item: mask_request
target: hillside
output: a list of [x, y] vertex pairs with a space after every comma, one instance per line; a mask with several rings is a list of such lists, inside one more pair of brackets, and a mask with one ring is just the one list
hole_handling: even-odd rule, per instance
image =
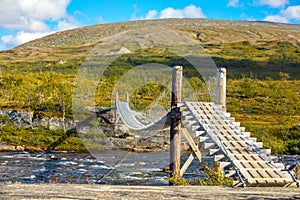
[[[145, 27], [161, 27], [188, 32], [191, 36], [197, 38], [206, 50], [215, 60], [218, 66], [222, 65], [225, 67], [234, 69], [238, 67], [240, 71], [244, 71], [243, 67], [252, 66], [257, 68], [261, 67], [269, 66], [278, 71], [285, 71], [291, 74], [292, 78], [299, 78], [300, 75], [294, 74], [297, 70], [294, 66], [299, 64], [300, 56], [299, 46], [300, 44], [300, 25], [294, 25], [263, 22], [235, 21], [221, 21], [202, 19], [165, 19], [161, 20], [139, 21], [95, 25], [57, 33], [22, 45], [16, 48], [6, 51], [0, 52], [0, 60], [2, 68], [8, 67], [14, 65], [14, 69], [22, 62], [24, 67], [25, 63], [35, 64], [38, 62], [47, 65], [59, 65], [59, 61], [64, 61], [65, 65], [75, 65], [79, 64], [93, 47], [100, 43], [102, 39], [120, 32], [131, 29]], [[247, 66], [245, 66], [244, 62], [248, 62]]]
[[[300, 25], [296, 25], [262, 22], [209, 20], [205, 19], [164, 19], [162, 20], [136, 21], [89, 26], [57, 33], [27, 43], [10, 50], [0, 52], [0, 85], [1, 89], [0, 104], [1, 109], [31, 110], [35, 112], [37, 117], [50, 116], [63, 116], [72, 117], [71, 106], [71, 98], [74, 79], [82, 62], [92, 49], [102, 42], [104, 38], [131, 29], [146, 27], [166, 28], [177, 31], [182, 31], [201, 44], [210, 55], [218, 67], [226, 67], [228, 71], [228, 110], [250, 131], [276, 153], [296, 153], [300, 151], [299, 129], [300, 113], [300, 93], [299, 89], [300, 81]], [[116, 77], [120, 76], [125, 71], [119, 66], [125, 66], [130, 69], [140, 62], [139, 57], [143, 52], [137, 52], [129, 62], [127, 57], [122, 58], [107, 75], [106, 84], [101, 85], [96, 101], [99, 106], [110, 106], [111, 94]], [[148, 87], [139, 93], [140, 105], [142, 107], [148, 104], [160, 90], [157, 86], [153, 85], [152, 89]], [[0, 142], [13, 143], [18, 145], [28, 142], [21, 138], [16, 142], [9, 137], [10, 130], [6, 127], [0, 135]], [[189, 79], [198, 89], [202, 86], [191, 72]], [[167, 34], [160, 39], [169, 39]], [[159, 62], [166, 54], [157, 58]], [[43, 135], [47, 140], [54, 140]], [[165, 63], [171, 63], [172, 58]], [[38, 131], [32, 131], [34, 136]], [[6, 123], [2, 118], [2, 124]]]

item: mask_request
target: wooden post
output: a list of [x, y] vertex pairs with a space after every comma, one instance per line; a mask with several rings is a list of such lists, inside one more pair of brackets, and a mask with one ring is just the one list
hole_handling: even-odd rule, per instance
[[[179, 105], [181, 102], [182, 79], [182, 72], [183, 70], [181, 66], [175, 66], [172, 70], [172, 85], [171, 106], [171, 114], [170, 135], [170, 169], [171, 173], [170, 176], [176, 179], [181, 177], [180, 176], [180, 136], [181, 120], [181, 116], [180, 112]], [[170, 185], [174, 185], [171, 182]]]
[[126, 101], [129, 105], [130, 98], [128, 93], [126, 91]]
[[226, 111], [226, 68], [218, 68], [217, 71], [217, 83], [216, 100], [216, 104], [221, 104]]
[[115, 127], [118, 122], [118, 117], [117, 106], [118, 98], [118, 94], [116, 91], [115, 98], [115, 108], [114, 117], [115, 117], [114, 121]]

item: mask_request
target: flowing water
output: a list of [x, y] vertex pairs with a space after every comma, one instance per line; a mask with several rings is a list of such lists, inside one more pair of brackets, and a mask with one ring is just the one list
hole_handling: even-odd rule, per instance
[[26, 183], [71, 183], [84, 184], [88, 183], [103, 184], [148, 185], [168, 185], [166, 178], [168, 174], [163, 172], [163, 168], [168, 166], [169, 157], [169, 152], [141, 153], [128, 152], [119, 150], [116, 151], [102, 151], [97, 153], [97, 159], [87, 153], [51, 152], [53, 153], [4, 152], [0, 152], [0, 183], [13, 183], [17, 182]]
[[[91, 154], [85, 153], [56, 152], [46, 153], [11, 152], [0, 152], [0, 184], [9, 183], [29, 183], [33, 184], [40, 183], [50, 184], [54, 183], [99, 184], [111, 184], [134, 185], [169, 185], [166, 179], [169, 175], [162, 169], [169, 166], [169, 152], [138, 153], [115, 150], [97, 152], [96, 159]], [[196, 178], [203, 177], [203, 173], [200, 169], [199, 162], [194, 162], [186, 173], [185, 178]], [[285, 156], [284, 159], [289, 165], [300, 161], [300, 156]], [[183, 160], [185, 160], [187, 155], [183, 155]]]

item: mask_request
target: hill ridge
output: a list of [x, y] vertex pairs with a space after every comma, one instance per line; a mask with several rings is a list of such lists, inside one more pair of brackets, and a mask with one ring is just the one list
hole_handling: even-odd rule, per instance
[[[275, 30], [279, 30], [283, 32], [297, 33], [298, 37], [300, 34], [300, 25], [258, 21], [227, 20], [215, 20], [199, 18], [180, 19], [170, 18], [171, 19], [148, 20], [142, 20], [123, 22], [118, 22], [103, 24], [99, 24], [88, 26], [78, 28], [55, 33], [45, 37], [31, 41], [20, 46], [15, 48], [36, 46], [40, 46], [40, 41], [51, 39], [55, 39], [60, 42], [62, 40], [56, 38], [68, 37], [72, 38], [72, 35], [81, 35], [76, 32], [84, 32], [81, 36], [82, 41], [88, 41], [92, 40], [94, 44], [95, 43], [104, 37], [113, 35], [117, 30], [117, 32], [124, 31], [129, 29], [145, 27], [161, 27], [174, 29], [175, 28], [183, 29], [188, 27], [189, 28], [193, 27], [194, 29], [203, 28], [201, 27], [219, 28], [219, 30], [222, 30], [221, 25], [225, 28], [246, 27], [251, 28], [259, 28], [264, 30], [270, 28]], [[47, 46], [50, 47], [63, 47], [67, 45], [62, 43], [60, 44], [52, 44], [55, 46]], [[90, 37], [84, 36], [88, 33]], [[211, 42], [210, 40], [203, 42]], [[205, 29], [201, 31], [206, 32]]]

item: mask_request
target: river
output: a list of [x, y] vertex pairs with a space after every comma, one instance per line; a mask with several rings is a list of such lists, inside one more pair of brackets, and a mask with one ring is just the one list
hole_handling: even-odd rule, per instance
[[168, 174], [161, 170], [168, 165], [169, 158], [168, 160], [169, 152], [164, 152], [142, 153], [129, 152], [118, 150], [115, 151], [111, 150], [98, 152], [97, 159], [87, 153], [54, 152], [48, 153], [8, 152], [0, 152], [0, 183], [13, 183], [17, 182], [22, 183], [70, 183], [85, 184], [89, 183], [98, 184], [111, 184], [134, 185], [168, 185], [166, 178]]
[[[169, 185], [166, 179], [169, 175], [162, 170], [169, 165], [169, 152], [160, 152], [142, 153], [130, 152], [119, 150], [99, 151], [95, 158], [88, 153], [68, 152], [35, 153], [23, 152], [0, 152], [0, 184], [14, 183], [37, 184], [69, 183], [72, 184], [100, 184], [123, 185], [154, 185], [158, 186], [165, 185]], [[204, 176], [201, 170], [198, 162], [194, 162], [187, 172], [185, 177], [190, 179]], [[300, 156], [284, 156], [285, 163], [290, 165], [300, 161]], [[183, 155], [184, 160], [187, 155]]]

